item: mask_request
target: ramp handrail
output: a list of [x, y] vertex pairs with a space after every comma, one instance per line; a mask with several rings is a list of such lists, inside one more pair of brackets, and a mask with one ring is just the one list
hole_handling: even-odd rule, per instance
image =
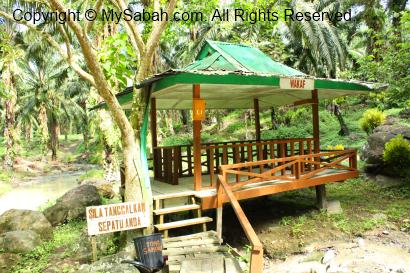
[[245, 233], [252, 246], [250, 263], [249, 268], [249, 273], [262, 273], [263, 269], [263, 246], [250, 223], [240, 205], [226, 181], [226, 177], [222, 175], [218, 175], [217, 186], [217, 231], [219, 238], [221, 238], [222, 232], [222, 218], [223, 194], [226, 194], [243, 229]]

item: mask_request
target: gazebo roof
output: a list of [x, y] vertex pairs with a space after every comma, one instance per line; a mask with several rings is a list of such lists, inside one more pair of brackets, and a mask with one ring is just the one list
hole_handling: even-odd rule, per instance
[[[343, 96], [360, 94], [380, 90], [387, 85], [364, 82], [316, 78], [305, 74], [297, 70], [275, 61], [258, 49], [245, 45], [207, 40], [197, 56], [194, 62], [183, 68], [170, 70], [153, 76], [141, 82], [137, 88], [148, 87], [157, 102], [157, 109], [192, 109], [192, 84], [201, 84], [201, 98], [206, 99], [206, 109], [248, 109], [253, 108], [253, 99], [258, 97], [260, 108], [290, 104], [297, 101], [311, 98], [311, 89], [318, 89], [319, 99], [329, 99]], [[116, 96], [125, 109], [130, 109], [132, 102], [132, 86]], [[303, 88], [294, 88], [289, 86], [289, 82], [294, 80], [309, 83]]]

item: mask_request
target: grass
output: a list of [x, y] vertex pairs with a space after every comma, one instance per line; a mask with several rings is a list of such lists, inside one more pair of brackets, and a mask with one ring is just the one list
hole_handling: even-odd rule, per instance
[[11, 183], [12, 177], [10, 173], [11, 172], [7, 172], [0, 169], [0, 196], [9, 191], [12, 189]]
[[[410, 183], [402, 186], [385, 189], [380, 188], [374, 181], [360, 177], [356, 179], [351, 179], [342, 183], [333, 183], [326, 185], [328, 200], [339, 200], [344, 212], [334, 215], [330, 215], [323, 211], [319, 211], [312, 207], [315, 199], [315, 191], [311, 189], [305, 189], [278, 194], [268, 197], [270, 201], [262, 202], [262, 207], [255, 209], [262, 215], [272, 214], [275, 215], [263, 224], [255, 224], [253, 228], [257, 228], [258, 235], [265, 246], [267, 255], [276, 258], [283, 258], [292, 253], [300, 253], [306, 245], [318, 241], [347, 240], [359, 236], [363, 236], [369, 231], [377, 228], [384, 229], [392, 228], [404, 231], [410, 231]], [[272, 202], [271, 206], [265, 207], [267, 202]]]
[[104, 176], [104, 170], [100, 169], [92, 169], [87, 171], [79, 177], [80, 181], [82, 181], [88, 179], [102, 179]]
[[[66, 224], [59, 226], [54, 229], [54, 234], [53, 239], [42, 243], [42, 244], [29, 253], [22, 256], [22, 258], [14, 268], [12, 268], [11, 272], [16, 273], [38, 273], [42, 272], [51, 265], [50, 260], [53, 255], [58, 255], [58, 259], [63, 259], [66, 257], [75, 256], [76, 252], [76, 248], [81, 240], [81, 232], [86, 224], [84, 221], [73, 221]], [[61, 248], [64, 250], [56, 254], [54, 253], [57, 248]], [[68, 268], [64, 269], [68, 271]]]

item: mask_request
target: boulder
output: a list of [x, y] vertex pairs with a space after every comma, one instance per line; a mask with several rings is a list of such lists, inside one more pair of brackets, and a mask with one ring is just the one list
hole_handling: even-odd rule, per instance
[[391, 125], [383, 125], [376, 127], [372, 134], [368, 136], [367, 142], [364, 146], [362, 150], [362, 159], [366, 161], [365, 170], [367, 172], [373, 173], [377, 173], [389, 175], [393, 175], [385, 165], [383, 159], [383, 155], [385, 144], [390, 140], [400, 134], [407, 140], [410, 142], [410, 126], [399, 124], [395, 124]]
[[132, 273], [139, 272], [135, 267], [129, 264], [121, 264], [121, 261], [126, 260], [131, 260], [135, 259], [125, 252], [123, 251], [116, 254], [108, 256], [103, 257], [95, 263], [82, 265], [76, 273], [97, 273], [101, 272], [124, 273]]
[[0, 234], [10, 231], [19, 231], [30, 230], [35, 232], [40, 235], [41, 238], [46, 239], [51, 239], [53, 232], [52, 226], [45, 216], [41, 212], [37, 211], [18, 209], [12, 209], [3, 213], [0, 217]]
[[91, 185], [81, 185], [67, 192], [61, 197], [57, 199], [55, 205], [48, 208], [44, 211], [44, 215], [50, 222], [53, 226], [61, 224], [66, 222], [70, 220], [79, 219], [84, 219], [86, 214], [86, 207], [88, 206], [101, 205], [101, 199], [96, 187]]
[[[103, 256], [111, 254], [115, 251], [116, 247], [115, 243], [117, 238], [115, 233], [107, 233], [105, 234], [101, 234], [96, 237], [97, 247], [97, 251], [98, 255]], [[87, 231], [86, 227], [82, 230], [76, 253], [76, 257], [80, 260], [86, 261], [90, 261], [92, 258], [92, 249], [90, 237]]]
[[335, 214], [339, 214], [343, 213], [343, 210], [341, 206], [340, 201], [336, 200], [328, 200], [326, 205], [326, 209], [327, 213], [331, 215]]
[[21, 258], [18, 254], [10, 253], [0, 253], [0, 272], [3, 273], [10, 272], [10, 268], [11, 268], [17, 264]]
[[31, 251], [36, 247], [42, 243], [42, 240], [39, 234], [31, 230], [23, 230], [25, 231], [19, 230], [21, 231], [12, 231], [4, 233], [0, 235], [0, 249], [2, 249], [6, 252], [15, 253], [27, 253]]
[[113, 189], [113, 183], [108, 182], [104, 180], [96, 179], [86, 179], [80, 182], [81, 185], [92, 185], [96, 187], [101, 196], [111, 199], [115, 196], [115, 193]]
[[395, 177], [391, 177], [383, 175], [376, 175], [374, 181], [382, 188], [387, 188], [401, 186], [407, 183], [406, 182], [404, 179], [403, 179]]

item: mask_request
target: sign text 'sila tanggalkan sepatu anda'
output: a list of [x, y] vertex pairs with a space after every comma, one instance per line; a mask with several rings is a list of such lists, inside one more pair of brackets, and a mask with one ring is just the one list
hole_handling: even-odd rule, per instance
[[87, 207], [86, 213], [88, 229], [88, 235], [95, 235], [119, 231], [128, 230], [146, 227], [148, 226], [149, 218], [148, 208], [145, 203], [135, 202], [130, 202], [126, 203], [122, 203], [98, 206]]

